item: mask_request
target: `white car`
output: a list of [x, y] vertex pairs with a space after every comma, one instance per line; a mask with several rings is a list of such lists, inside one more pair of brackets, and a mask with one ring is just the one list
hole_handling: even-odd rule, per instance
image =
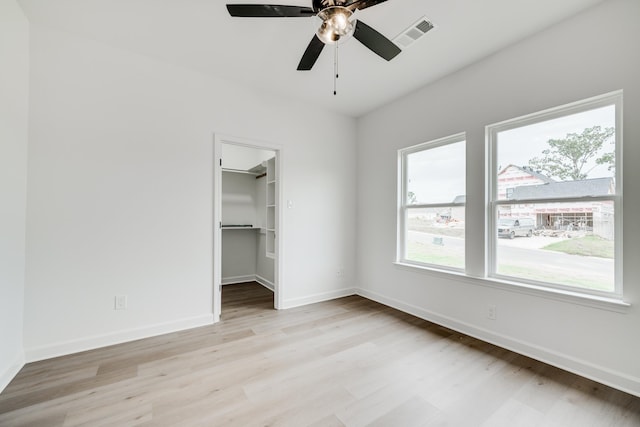
[[533, 219], [529, 218], [500, 218], [498, 221], [498, 237], [501, 237], [513, 239], [517, 236], [522, 236], [531, 237], [535, 228], [535, 223]]

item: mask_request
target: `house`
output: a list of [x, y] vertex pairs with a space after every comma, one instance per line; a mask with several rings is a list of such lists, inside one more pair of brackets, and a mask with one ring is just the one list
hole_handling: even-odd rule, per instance
[[527, 186], [540, 186], [538, 185], [553, 183], [554, 180], [526, 166], [507, 165], [506, 167], [502, 168], [498, 174], [498, 197], [501, 199], [509, 199], [513, 198], [513, 193], [517, 188], [521, 188]]
[[526, 167], [520, 167], [509, 165], [498, 174], [498, 187], [500, 196], [514, 201], [513, 205], [501, 206], [500, 217], [530, 218], [535, 220], [537, 228], [562, 229], [576, 229], [589, 230], [600, 236], [611, 240], [614, 236], [613, 218], [614, 214], [611, 206], [606, 203], [582, 202], [544, 203], [516, 203], [521, 200], [550, 199], [559, 199], [567, 197], [575, 197], [586, 198], [605, 195], [615, 194], [615, 188], [613, 179], [609, 177], [588, 179], [573, 181], [556, 181]]
[[[640, 29], [638, 0], [585, 1], [588, 7], [522, 39], [514, 40], [458, 69], [437, 75], [428, 84], [397, 92], [393, 86], [369, 82], [365, 72], [359, 78], [370, 85], [371, 99], [386, 91], [385, 102], [354, 116], [325, 107], [342, 99], [329, 93], [321, 105], [235, 82], [224, 67], [234, 56], [197, 59], [219, 70], [219, 77], [180, 63], [180, 52], [170, 54], [170, 42], [154, 56], [139, 52], [148, 34], [144, 11], [135, 19], [141, 45], [120, 46], [120, 34], [106, 9], [103, 24], [110, 32], [70, 15], [58, 16], [57, 6], [34, 0], [1, 0], [0, 5], [0, 188], [2, 193], [0, 227], [0, 389], [7, 385], [25, 363], [213, 322], [213, 266], [214, 135], [232, 135], [243, 141], [269, 141], [282, 149], [283, 208], [281, 242], [284, 249], [279, 294], [281, 309], [357, 294], [640, 396], [640, 342], [637, 338], [640, 321], [640, 232], [634, 220], [640, 207], [640, 122], [632, 119], [640, 114]], [[505, 289], [486, 279], [486, 126], [618, 90], [624, 91], [623, 212], [623, 301], [550, 295], [531, 289]], [[412, 272], [394, 263], [393, 254], [397, 246], [397, 153], [401, 148], [466, 131], [466, 276], [433, 271]], [[511, 197], [534, 191], [563, 191], [569, 183], [553, 183], [531, 170], [513, 166], [507, 178], [528, 180], [532, 186], [514, 188]], [[84, 27], [84, 34], [50, 25], [47, 14]], [[530, 213], [549, 222], [578, 211]], [[114, 296], [127, 295], [128, 310], [113, 310]], [[412, 75], [409, 56], [389, 66], [404, 67], [399, 74]], [[494, 322], [485, 316], [487, 306], [498, 307], [500, 315]], [[593, 187], [602, 192], [609, 183], [592, 181]], [[304, 86], [298, 74], [289, 83]], [[170, 33], [176, 43], [187, 35]], [[261, 56], [253, 68], [266, 67]], [[584, 211], [585, 222], [597, 213]]]

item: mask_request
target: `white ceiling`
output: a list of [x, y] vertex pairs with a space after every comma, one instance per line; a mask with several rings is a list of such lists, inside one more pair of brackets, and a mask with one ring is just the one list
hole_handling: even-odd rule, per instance
[[[386, 103], [544, 29], [602, 1], [590, 0], [391, 0], [358, 12], [358, 18], [392, 39], [424, 15], [437, 26], [390, 62], [385, 62], [353, 38], [340, 46], [338, 96], [333, 96], [333, 51], [326, 48], [311, 71], [295, 71], [298, 63], [318, 24], [317, 18], [231, 18], [223, 0], [18, 0], [30, 21], [95, 39], [108, 44], [295, 99], [302, 100], [350, 116], [357, 117]], [[229, 3], [260, 3], [311, 6], [311, 0], [229, 0]]]

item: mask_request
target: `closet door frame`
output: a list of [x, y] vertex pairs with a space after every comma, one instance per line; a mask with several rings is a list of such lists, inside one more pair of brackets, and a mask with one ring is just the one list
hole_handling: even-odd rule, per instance
[[276, 159], [275, 164], [277, 180], [276, 185], [276, 206], [275, 231], [276, 229], [274, 268], [274, 309], [280, 309], [283, 305], [284, 285], [281, 274], [284, 263], [283, 250], [285, 240], [282, 226], [283, 218], [283, 193], [284, 181], [283, 154], [282, 145], [258, 140], [232, 136], [217, 133], [214, 134], [213, 215], [213, 309], [214, 323], [220, 321], [221, 311], [221, 294], [222, 284], [221, 263], [222, 231], [221, 227], [222, 213], [222, 144], [229, 144], [251, 148], [274, 151]]

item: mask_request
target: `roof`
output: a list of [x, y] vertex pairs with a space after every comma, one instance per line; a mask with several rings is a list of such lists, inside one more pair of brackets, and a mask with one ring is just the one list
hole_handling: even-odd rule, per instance
[[581, 197], [600, 196], [612, 194], [613, 190], [613, 178], [607, 177], [573, 181], [550, 182], [542, 185], [522, 186], [514, 188], [511, 199], [517, 200], [522, 199], [564, 198], [565, 197]]
[[514, 168], [518, 169], [523, 172], [539, 179], [544, 182], [551, 183], [556, 181], [549, 177], [527, 166], [523, 166], [521, 167], [513, 164], [509, 164], [498, 173], [498, 175], [503, 173], [510, 168]]

